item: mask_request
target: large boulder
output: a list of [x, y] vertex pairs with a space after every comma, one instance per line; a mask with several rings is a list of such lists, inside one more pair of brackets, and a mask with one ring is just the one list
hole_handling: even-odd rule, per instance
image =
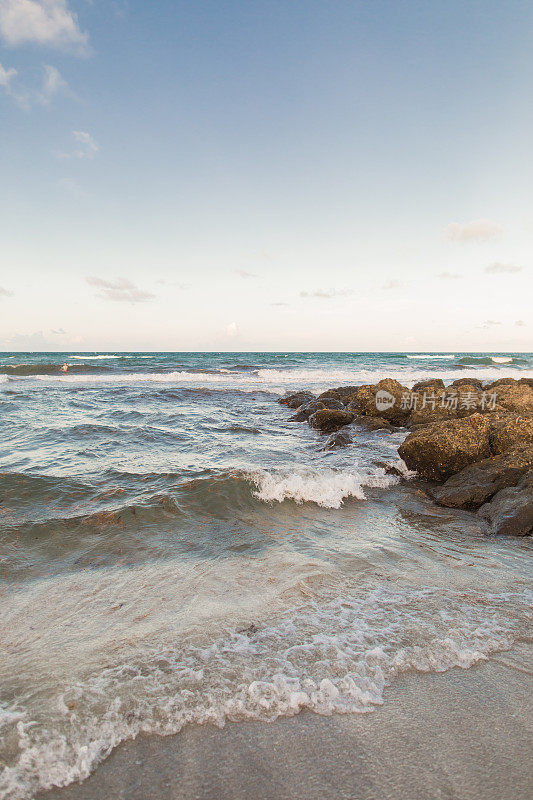
[[360, 387], [356, 386], [344, 386], [342, 387], [337, 387], [332, 391], [335, 391], [340, 397], [344, 399], [352, 396]]
[[489, 437], [490, 426], [486, 417], [476, 413], [464, 419], [452, 420], [435, 423], [410, 433], [397, 451], [410, 470], [415, 470], [424, 478], [430, 480], [443, 481], [470, 464], [490, 456]]
[[397, 381], [392, 379], [385, 379], [378, 382], [375, 386], [363, 387], [357, 394], [357, 401], [360, 413], [369, 416], [379, 416], [397, 424], [404, 423], [410, 412], [403, 400], [409, 394], [409, 390]]
[[317, 411], [325, 408], [325, 404], [317, 400], [312, 400], [311, 402], [303, 404], [297, 410], [296, 414], [288, 420], [294, 422], [302, 422], [307, 421], [310, 416]]
[[510, 377], [504, 377], [487, 384], [485, 387], [486, 390], [490, 390], [496, 387], [504, 385], [512, 385], [516, 383], [515, 379]]
[[346, 411], [322, 409], [316, 412], [310, 416], [308, 421], [310, 426], [325, 433], [333, 432], [351, 423], [354, 415]]
[[533, 534], [533, 470], [523, 477], [517, 486], [504, 488], [495, 495], [490, 502], [483, 505], [477, 512], [479, 516], [487, 522], [489, 532], [495, 534], [524, 536]]
[[385, 430], [389, 431], [393, 430], [392, 424], [387, 420], [383, 418], [359, 415], [355, 415], [354, 422], [371, 431], [380, 430]]
[[457, 379], [452, 382], [451, 386], [456, 388], [466, 386], [474, 387], [480, 389], [481, 389], [483, 385], [481, 380], [473, 378], [460, 378], [462, 379]]
[[514, 411], [520, 413], [533, 412], [533, 388], [525, 383], [514, 383], [512, 384], [503, 384], [498, 386], [494, 389], [497, 404], [509, 411]]
[[302, 404], [310, 402], [316, 399], [316, 396], [312, 393], [308, 391], [298, 391], [300, 392], [293, 393], [279, 399], [278, 402], [283, 405], [285, 405], [292, 409], [298, 409]]
[[340, 402], [342, 399], [341, 395], [335, 390], [327, 390], [320, 394], [317, 399], [323, 402], [327, 400], [332, 399]]
[[329, 437], [324, 446], [324, 450], [336, 449], [340, 447], [345, 447], [349, 445], [354, 441], [351, 436], [348, 432], [340, 430], [334, 433]]
[[505, 414], [495, 414], [490, 420], [490, 443], [491, 451], [495, 454], [499, 454], [521, 445], [533, 443], [533, 415], [524, 415], [507, 413]]
[[439, 389], [443, 390], [445, 387], [444, 381], [439, 378], [432, 378], [424, 380], [418, 382], [413, 385], [412, 390], [414, 392], [430, 388], [435, 389]]
[[448, 507], [474, 510], [488, 501], [503, 488], [516, 485], [519, 481], [528, 471], [533, 469], [533, 445], [527, 445], [496, 456], [491, 457], [470, 465], [449, 478], [443, 485], [430, 488], [427, 493], [440, 505]]

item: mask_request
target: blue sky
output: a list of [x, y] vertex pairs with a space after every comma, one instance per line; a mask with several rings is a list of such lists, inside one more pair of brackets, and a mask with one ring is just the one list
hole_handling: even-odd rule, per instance
[[116, 0], [0, 0], [0, 349], [337, 350], [532, 349], [533, 164], [533, 6], [526, 2], [415, 2], [343, 1], [139, 2]]

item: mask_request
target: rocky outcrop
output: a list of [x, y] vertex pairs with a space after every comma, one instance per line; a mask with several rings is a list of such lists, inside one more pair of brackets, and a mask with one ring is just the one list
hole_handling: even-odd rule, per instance
[[316, 396], [312, 393], [308, 391], [298, 391], [300, 392], [293, 393], [279, 399], [279, 403], [287, 406], [292, 409], [298, 409], [302, 404], [310, 402], [316, 399]]
[[397, 381], [392, 379], [385, 379], [372, 386], [364, 387], [357, 393], [356, 400], [360, 414], [368, 416], [379, 416], [395, 424], [404, 424], [410, 412], [402, 401], [405, 395], [409, 393], [408, 389]]
[[481, 506], [477, 513], [487, 523], [489, 532], [495, 534], [522, 536], [531, 535], [533, 531], [533, 472], [530, 472], [521, 479], [517, 486], [504, 488], [495, 494], [491, 501]]
[[490, 447], [492, 453], [497, 454], [503, 453], [518, 446], [533, 443], [533, 415], [529, 416], [513, 414], [502, 414], [500, 413], [490, 418]]
[[325, 408], [325, 404], [318, 400], [314, 400], [308, 403], [305, 403], [298, 408], [296, 414], [288, 420], [290, 421], [297, 422], [302, 422], [307, 421], [312, 414], [317, 411]]
[[424, 479], [443, 481], [470, 464], [490, 456], [489, 435], [490, 426], [487, 418], [479, 414], [473, 414], [465, 419], [444, 421], [427, 426], [415, 431], [408, 436], [398, 450], [400, 456], [410, 470], [416, 470]]
[[503, 454], [491, 457], [470, 465], [452, 476], [443, 485], [430, 488], [427, 493], [440, 505], [448, 507], [475, 510], [490, 500], [496, 493], [505, 488], [516, 485], [529, 471], [533, 470], [533, 445], [528, 445], [510, 450]]
[[393, 425], [386, 419], [379, 417], [356, 415], [354, 418], [354, 423], [358, 424], [364, 427], [368, 430], [374, 431], [377, 430], [385, 430], [389, 431], [393, 430]]
[[506, 384], [500, 385], [495, 389], [498, 405], [509, 411], [514, 411], [520, 413], [533, 412], [533, 388], [527, 384], [516, 382], [512, 384]]
[[482, 389], [483, 385], [482, 381], [478, 379], [472, 378], [462, 378], [456, 380], [452, 382], [451, 387], [456, 387], [472, 386], [478, 389]]
[[348, 432], [340, 430], [334, 433], [329, 437], [324, 446], [324, 450], [336, 449], [340, 447], [345, 447], [349, 445], [353, 442], [352, 436]]
[[412, 388], [412, 392], [417, 392], [422, 390], [431, 388], [444, 390], [445, 386], [444, 381], [438, 378], [432, 378], [415, 383]]
[[334, 432], [351, 423], [354, 415], [346, 411], [324, 409], [315, 412], [310, 416], [308, 421], [310, 426], [324, 433], [329, 433]]

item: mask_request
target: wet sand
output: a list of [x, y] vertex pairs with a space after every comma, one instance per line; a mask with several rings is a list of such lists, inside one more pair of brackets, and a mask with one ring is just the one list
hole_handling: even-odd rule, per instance
[[414, 800], [519, 800], [533, 796], [533, 775], [531, 753], [533, 720], [531, 694], [533, 667], [533, 648], [523, 644], [493, 657], [491, 661], [468, 670], [454, 669], [442, 674], [409, 674], [401, 678], [385, 694], [385, 705], [371, 714], [334, 715], [329, 718], [308, 713], [271, 722], [228, 723], [223, 730], [208, 726], [189, 726], [178, 735], [166, 737], [144, 736], [118, 747], [85, 782], [38, 795], [43, 800], [198, 800]]

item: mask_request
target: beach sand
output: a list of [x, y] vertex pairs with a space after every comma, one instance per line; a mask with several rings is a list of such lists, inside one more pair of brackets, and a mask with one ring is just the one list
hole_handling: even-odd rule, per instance
[[206, 800], [337, 800], [344, 798], [355, 800], [519, 800], [533, 796], [531, 675], [533, 671], [532, 647], [522, 644], [468, 670], [454, 669], [442, 674], [405, 674], [385, 694], [385, 704], [373, 713], [325, 716], [306, 713], [268, 723], [254, 722], [228, 723], [223, 730], [208, 726], [189, 726], [178, 735], [166, 737], [142, 736], [117, 748], [85, 782], [39, 795], [44, 800]]

